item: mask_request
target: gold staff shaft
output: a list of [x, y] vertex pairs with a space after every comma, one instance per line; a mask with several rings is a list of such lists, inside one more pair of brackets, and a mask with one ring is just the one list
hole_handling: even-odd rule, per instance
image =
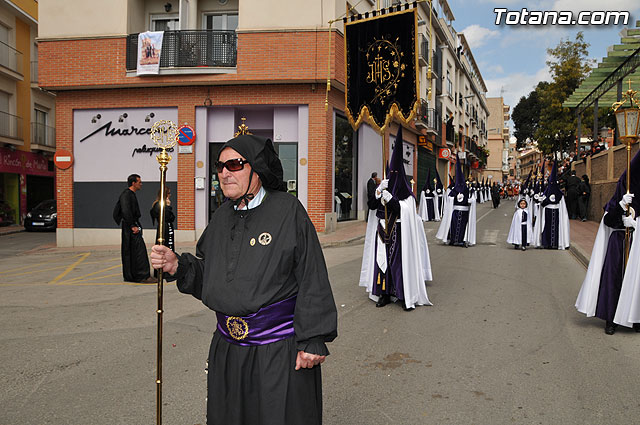
[[[171, 148], [176, 144], [177, 132], [177, 127], [173, 122], [164, 120], [156, 122], [152, 127], [151, 132], [151, 138], [158, 147], [161, 148], [161, 153], [155, 157], [160, 165], [161, 178], [160, 181], [160, 209], [158, 227], [157, 245], [163, 245], [165, 241], [164, 235], [165, 227], [166, 187], [166, 172], [168, 163], [171, 161], [171, 156], [167, 154], [167, 149]], [[156, 421], [157, 425], [162, 425], [162, 346], [163, 324], [163, 270], [158, 268], [157, 277], [157, 367], [156, 387], [157, 391], [156, 398]]]
[[[382, 146], [383, 152], [382, 157], [383, 161], [382, 170], [383, 179], [387, 179], [388, 177], [386, 174], [386, 153], [387, 155], [386, 142], [385, 134], [384, 130], [381, 134], [382, 138]], [[389, 229], [387, 205], [385, 203], [384, 207], [385, 213], [385, 235], [389, 236]]]
[[[157, 377], [156, 381], [157, 387], [157, 425], [162, 425], [162, 346], [163, 324], [163, 269], [158, 269], [157, 278], [157, 334]], [[160, 162], [161, 179], [160, 186], [160, 210], [158, 228], [158, 235], [156, 243], [163, 246], [164, 241], [165, 221], [166, 177], [166, 172], [167, 168], [166, 163]], [[167, 155], [164, 149], [162, 154]]]
[[[626, 143], [627, 161], [626, 186], [626, 193], [629, 194], [630, 192], [630, 172], [631, 150], [631, 143]], [[627, 227], [625, 227], [625, 248], [624, 267], [625, 271], [628, 263], [629, 254], [630, 250], [630, 229]], [[630, 210], [631, 206], [629, 205], [626, 210], [626, 216], [628, 217], [630, 214]]]

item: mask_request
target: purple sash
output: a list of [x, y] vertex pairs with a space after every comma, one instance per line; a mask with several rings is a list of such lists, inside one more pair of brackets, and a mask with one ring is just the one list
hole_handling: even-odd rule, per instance
[[216, 312], [217, 320], [217, 329], [227, 342], [238, 345], [245, 346], [250, 346], [263, 345], [279, 341], [294, 336], [294, 330], [293, 321], [296, 302], [296, 296], [286, 299], [262, 308], [257, 312], [250, 315], [241, 317], [233, 316], [229, 316]]

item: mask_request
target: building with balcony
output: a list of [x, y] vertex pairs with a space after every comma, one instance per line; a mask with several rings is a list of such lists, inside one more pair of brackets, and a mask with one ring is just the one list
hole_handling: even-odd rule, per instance
[[39, 88], [37, 74], [38, 66], [38, 43], [37, 39], [38, 23], [38, 3], [33, 0], [14, 1], [0, 0], [0, 201], [11, 209], [11, 222], [21, 224], [27, 212], [43, 200], [55, 198], [55, 174], [52, 159], [55, 148], [55, 95]]
[[[39, 85], [56, 93], [57, 146], [73, 152], [73, 168], [58, 171], [58, 246], [76, 246], [119, 242], [119, 233], [109, 213], [129, 174], [140, 174], [145, 185], [138, 197], [143, 212], [152, 204], [159, 186], [159, 174], [148, 133], [150, 126], [158, 119], [169, 119], [181, 125], [187, 124], [195, 130], [195, 144], [189, 149], [175, 150], [167, 176], [177, 207], [177, 241], [190, 241], [198, 238], [222, 199], [214, 161], [222, 144], [233, 137], [243, 119], [251, 133], [272, 138], [282, 161], [289, 190], [299, 198], [319, 231], [332, 230], [336, 221], [363, 218], [366, 211], [366, 182], [373, 170], [382, 175], [382, 137], [365, 123], [354, 133], [345, 116], [344, 26], [339, 19], [330, 29], [328, 22], [344, 16], [344, 2], [330, 0], [299, 0], [293, 8], [291, 3], [272, 0], [192, 0], [188, 1], [124, 0], [101, 2], [93, 0], [39, 0], [40, 23], [38, 37], [40, 57]], [[426, 126], [412, 125], [404, 131], [407, 176], [417, 182], [417, 146], [420, 136], [442, 134], [442, 117], [430, 103], [422, 116]], [[158, 74], [137, 75], [138, 33], [164, 30]], [[376, 1], [359, 2], [350, 12], [357, 14], [373, 10]], [[385, 131], [389, 153], [397, 132], [396, 123]], [[424, 3], [418, 4], [420, 19], [424, 21]], [[143, 227], [151, 227], [150, 218], [143, 214]], [[382, 1], [380, 6], [387, 7], [399, 2]], [[420, 97], [427, 98], [422, 79]], [[326, 96], [327, 77], [332, 88]], [[426, 25], [419, 25], [422, 35]], [[436, 148], [432, 147], [435, 163]]]
[[[418, 115], [414, 126], [422, 132], [425, 143], [418, 143], [418, 181], [423, 185], [429, 168], [436, 168], [446, 185], [454, 159], [451, 151], [458, 151], [462, 160], [465, 177], [471, 175], [477, 178], [486, 165], [487, 123], [489, 112], [486, 101], [486, 87], [465, 36], [454, 29], [454, 14], [446, 0], [434, 0], [431, 17], [427, 3], [420, 3], [419, 16], [421, 79], [422, 113]], [[431, 60], [432, 80], [428, 79], [429, 56]], [[431, 100], [427, 97], [431, 88]]]
[[508, 125], [510, 106], [504, 104], [502, 96], [494, 98], [486, 98], [490, 113], [488, 120], [488, 149], [490, 153], [485, 171], [484, 176], [493, 181], [500, 182], [506, 180], [510, 173], [510, 151], [510, 131]]

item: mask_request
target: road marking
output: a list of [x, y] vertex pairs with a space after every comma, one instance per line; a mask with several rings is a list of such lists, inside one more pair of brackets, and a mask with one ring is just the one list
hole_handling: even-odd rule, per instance
[[[33, 265], [26, 265], [28, 266], [23, 266], [12, 269], [6, 270], [0, 272], [0, 275], [16, 271], [32, 268], [35, 266]], [[39, 261], [38, 265], [57, 262], [63, 260], [75, 258], [75, 256], [74, 256], [66, 258], [60, 259], [58, 259], [58, 258], [46, 261], [40, 262]]]
[[84, 261], [87, 257], [91, 255], [90, 251], [87, 253], [76, 255], [81, 258], [74, 263], [66, 268], [67, 269], [51, 281], [50, 280], [49, 284], [53, 284], [59, 281], [60, 280], [69, 273], [78, 265]]
[[476, 222], [478, 222], [484, 218], [485, 217], [492, 212], [493, 212], [493, 209], [490, 210], [486, 213], [476, 220]]
[[[103, 269], [90, 273], [73, 278], [60, 282], [61, 283], [68, 283], [77, 281], [81, 280], [86, 277], [92, 276], [101, 273], [106, 272], [106, 271], [121, 267], [120, 263], [117, 265], [113, 266]], [[119, 275], [119, 273], [115, 273], [117, 274], [113, 274], [107, 275], [110, 276]], [[95, 279], [105, 278], [103, 277], [107, 277], [108, 276], [102, 276]], [[94, 279], [90, 279], [88, 280], [92, 280]]]

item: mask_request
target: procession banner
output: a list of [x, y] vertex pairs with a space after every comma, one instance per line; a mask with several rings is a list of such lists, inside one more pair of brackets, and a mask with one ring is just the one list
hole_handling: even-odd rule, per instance
[[378, 131], [382, 132], [394, 116], [407, 124], [413, 119], [419, 106], [418, 88], [416, 36], [417, 16], [415, 8], [358, 20], [345, 23], [346, 81], [346, 113], [351, 124], [355, 130], [365, 120]]
[[156, 32], [146, 32], [138, 34], [137, 76], [159, 73], [163, 36], [164, 32], [160, 31]]

